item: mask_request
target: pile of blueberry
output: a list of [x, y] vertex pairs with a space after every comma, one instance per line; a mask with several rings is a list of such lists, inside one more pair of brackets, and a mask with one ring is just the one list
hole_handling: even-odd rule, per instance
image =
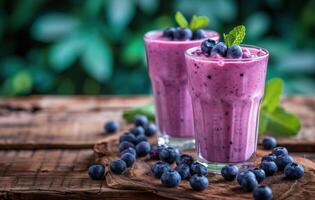
[[188, 28], [182, 28], [178, 27], [174, 28], [175, 27], [171, 27], [166, 29], [163, 31], [163, 37], [166, 37], [172, 40], [188, 40], [186, 39], [192, 40], [196, 40], [201, 39], [206, 37], [206, 32], [202, 29], [198, 29], [193, 32]]
[[225, 181], [232, 181], [236, 178], [237, 181], [244, 190], [249, 191], [253, 191], [253, 195], [255, 200], [268, 200], [272, 199], [272, 193], [271, 189], [267, 186], [258, 186], [264, 180], [266, 176], [270, 176], [274, 175], [278, 171], [284, 171], [285, 178], [292, 180], [296, 180], [300, 178], [304, 175], [304, 170], [303, 166], [295, 163], [293, 159], [288, 153], [287, 149], [284, 147], [276, 147], [276, 140], [272, 137], [264, 137], [263, 144], [264, 149], [272, 149], [272, 153], [264, 156], [262, 158], [259, 168], [250, 169], [245, 171], [239, 172], [237, 165], [228, 165], [222, 168], [221, 173]]
[[238, 45], [233, 45], [228, 48], [224, 42], [220, 42], [216, 43], [216, 41], [209, 38], [208, 38], [201, 43], [201, 51], [206, 55], [218, 54], [219, 55], [222, 57], [233, 58], [241, 58], [243, 54], [241, 47]]

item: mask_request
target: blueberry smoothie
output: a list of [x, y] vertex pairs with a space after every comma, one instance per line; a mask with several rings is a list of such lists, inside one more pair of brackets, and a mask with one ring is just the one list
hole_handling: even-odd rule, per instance
[[[178, 40], [168, 37], [166, 31], [151, 31], [144, 35], [147, 60], [149, 74], [151, 81], [157, 114], [156, 118], [158, 126], [161, 132], [159, 139], [159, 144], [168, 144], [180, 148], [184, 145], [192, 146], [188, 143], [194, 142], [194, 138], [193, 119], [191, 98], [188, 89], [188, 81], [184, 54], [186, 50], [192, 47], [200, 45], [203, 40], [202, 38], [197, 39], [183, 38]], [[215, 32], [211, 31], [204, 32], [205, 36], [217, 40], [219, 39], [219, 35]]]
[[[187, 70], [189, 82], [189, 89], [192, 99], [194, 119], [194, 126], [197, 152], [200, 160], [210, 163], [240, 163], [248, 161], [255, 154], [257, 143], [257, 134], [260, 103], [264, 93], [265, 80], [268, 60], [268, 52], [262, 48], [245, 45], [227, 48], [223, 43], [214, 44], [216, 42], [210, 40], [213, 44], [206, 44], [187, 50], [186, 55]], [[217, 47], [218, 45], [223, 47]]]

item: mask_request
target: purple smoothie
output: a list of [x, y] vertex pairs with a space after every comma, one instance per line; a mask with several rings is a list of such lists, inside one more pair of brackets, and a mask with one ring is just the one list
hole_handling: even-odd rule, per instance
[[205, 56], [198, 48], [189, 49], [186, 53], [186, 58], [189, 80], [189, 87], [192, 98], [194, 118], [196, 145], [198, 156], [210, 162], [221, 163], [229, 163], [244, 162], [250, 159], [256, 150], [257, 142], [257, 131], [260, 103], [264, 93], [265, 80], [268, 60], [268, 53], [266, 50], [251, 46], [242, 46], [243, 57], [238, 59], [229, 59], [214, 55], [210, 57]]
[[[156, 118], [158, 126], [162, 133], [174, 137], [188, 137], [192, 138], [194, 137], [192, 108], [191, 99], [188, 89], [188, 81], [184, 54], [186, 50], [192, 47], [200, 45], [203, 40], [185, 40], [177, 41], [171, 40], [162, 36], [162, 31], [151, 31], [146, 34], [144, 38], [145, 42], [147, 61], [149, 74], [151, 81], [157, 114], [157, 118]], [[210, 37], [216, 40], [220, 39], [218, 33], [211, 31], [207, 31], [207, 37]]]

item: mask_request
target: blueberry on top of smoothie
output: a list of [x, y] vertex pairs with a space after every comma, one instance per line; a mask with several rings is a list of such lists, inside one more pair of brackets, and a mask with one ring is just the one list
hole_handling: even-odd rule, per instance
[[205, 54], [206, 54], [210, 55], [213, 48], [216, 44], [217, 43], [213, 40], [209, 38], [209, 39], [204, 40], [201, 44], [201, 51]]

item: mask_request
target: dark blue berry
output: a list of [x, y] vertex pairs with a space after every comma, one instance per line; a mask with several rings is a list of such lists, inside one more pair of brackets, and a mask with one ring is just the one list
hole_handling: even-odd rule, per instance
[[207, 176], [208, 172], [207, 167], [202, 164], [198, 162], [194, 162], [191, 166], [191, 173], [192, 175], [197, 174], [201, 176]]
[[243, 53], [242, 54], [242, 50], [240, 46], [238, 45], [233, 45], [227, 49], [227, 57], [232, 58], [241, 58]]
[[175, 169], [180, 175], [182, 180], [186, 179], [190, 177], [190, 167], [186, 164], [182, 164], [178, 165]]
[[135, 127], [134, 127], [130, 129], [130, 132], [136, 137], [141, 136], [139, 135], [144, 135], [145, 132], [143, 127], [139, 126]]
[[288, 155], [288, 152], [286, 148], [284, 147], [275, 147], [274, 149], [273, 147], [272, 153], [277, 156], [284, 155]]
[[163, 172], [161, 176], [161, 181], [164, 186], [169, 187], [174, 187], [178, 186], [181, 181], [181, 177], [179, 173], [175, 170], [170, 169], [170, 170]]
[[190, 185], [193, 190], [198, 191], [202, 191], [207, 188], [209, 183], [208, 184], [208, 180], [205, 176], [201, 176], [196, 174], [192, 176], [189, 180]]
[[125, 161], [127, 167], [128, 167], [132, 166], [136, 159], [135, 155], [134, 155], [131, 153], [125, 153], [121, 156], [121, 160]]
[[137, 144], [143, 141], [147, 141], [146, 142], [148, 141], [147, 137], [143, 135], [138, 135], [140, 136], [136, 137], [136, 142]]
[[121, 160], [113, 160], [115, 161], [111, 161], [110, 165], [110, 169], [113, 173], [118, 174], [122, 174], [126, 169], [126, 165], [125, 161]]
[[242, 180], [244, 177], [251, 176], [254, 178], [256, 178], [255, 174], [251, 171], [243, 171], [239, 173], [236, 178], [238, 183], [239, 183], [240, 186], [242, 181]]
[[303, 166], [296, 163], [290, 163], [285, 167], [284, 172], [284, 173], [286, 177], [287, 178], [291, 180], [296, 180], [300, 178], [304, 175], [304, 170]]
[[127, 141], [135, 144], [136, 142], [136, 138], [132, 133], [128, 132], [124, 133], [124, 134], [120, 136], [119, 141], [120, 143], [124, 141]]
[[145, 127], [145, 136], [150, 137], [156, 134], [158, 129], [157, 130], [157, 126], [155, 124], [151, 123], [149, 125]]
[[94, 180], [101, 180], [104, 176], [105, 168], [104, 166], [100, 164], [95, 164], [97, 165], [91, 165], [88, 169], [88, 173], [90, 177]]
[[262, 163], [261, 161], [260, 168], [263, 169], [265, 172], [266, 176], [270, 176], [274, 175], [277, 171], [278, 169], [276, 164], [274, 163], [276, 162], [270, 161], [263, 161]]
[[161, 160], [170, 164], [174, 163], [179, 155], [177, 151], [175, 151], [177, 150], [171, 147], [167, 147], [162, 149], [161, 150], [159, 154], [159, 156]]
[[254, 200], [271, 200], [273, 196], [272, 195], [272, 190], [267, 186], [260, 186], [256, 188], [255, 189], [253, 193]]
[[154, 177], [159, 178], [160, 178], [163, 173], [163, 172], [167, 171], [171, 169], [168, 163], [162, 162], [163, 161], [159, 161], [155, 163], [154, 163], [151, 168], [151, 173], [152, 173]]
[[130, 147], [133, 148], [135, 148], [134, 144], [130, 142], [126, 141], [124, 141], [120, 143], [119, 146], [119, 152], [121, 152], [126, 149]]
[[206, 32], [202, 29], [198, 29], [194, 31], [193, 34], [193, 39], [195, 40], [202, 39], [206, 37]]
[[137, 156], [141, 157], [144, 156], [145, 156], [150, 152], [151, 148], [150, 144], [148, 142], [144, 141], [140, 142], [138, 145], [137, 143], [135, 150], [136, 148]]
[[262, 143], [263, 149], [270, 150], [271, 150], [276, 147], [277, 143], [276, 139], [275, 138], [270, 136], [266, 136], [265, 138], [264, 136]]
[[163, 37], [166, 37], [172, 39], [174, 38], [174, 34], [176, 30], [175, 28], [171, 27], [166, 29], [163, 31]]
[[234, 165], [230, 164], [232, 165], [227, 165], [222, 168], [221, 171], [221, 175], [223, 176], [224, 180], [229, 181], [233, 181], [237, 175], [238, 173], [238, 167], [235, 165]]
[[119, 126], [118, 122], [114, 121], [110, 121], [106, 123], [104, 128], [105, 128], [106, 133], [115, 133], [119, 127]]
[[213, 48], [211, 53], [216, 53], [223, 57], [225, 57], [227, 53], [227, 46], [224, 44], [226, 43], [220, 42], [216, 44]]
[[144, 115], [136, 115], [134, 119], [134, 124], [135, 126], [139, 126], [143, 127], [147, 126], [148, 122], [149, 122], [148, 118]]
[[253, 191], [258, 185], [258, 183], [255, 177], [256, 176], [253, 176], [249, 174], [245, 174], [243, 178], [241, 180], [241, 186], [244, 190], [249, 191]]
[[278, 156], [275, 162], [278, 168], [278, 170], [283, 170], [285, 168], [287, 164], [294, 162], [294, 160], [291, 156], [287, 155], [282, 155]]
[[161, 149], [166, 147], [158, 146], [154, 146], [150, 148], [152, 149], [150, 151], [149, 155], [150, 153], [150, 158], [153, 159], [158, 160], [159, 158], [159, 154]]
[[126, 153], [130, 153], [134, 155], [136, 158], [136, 150], [134, 148], [130, 147], [126, 149], [121, 152], [120, 151], [120, 156], [121, 156]]
[[182, 29], [184, 28], [177, 27], [179, 28], [176, 28], [176, 30], [174, 34], [174, 39], [180, 40], [185, 39], [191, 39], [192, 37], [192, 33], [190, 29], [186, 28]]
[[209, 38], [205, 40], [201, 43], [201, 51], [206, 54], [210, 55], [212, 50], [216, 43], [216, 41]]
[[252, 172], [256, 175], [255, 176], [258, 183], [259, 183], [263, 181], [265, 179], [266, 175], [264, 170], [259, 168], [256, 168], [248, 170]]
[[176, 164], [178, 165], [183, 164], [188, 164], [186, 165], [191, 166], [194, 162], [194, 161], [193, 157], [187, 154], [183, 154], [179, 156], [178, 156], [176, 160]]
[[267, 154], [269, 155], [264, 155], [262, 158], [261, 162], [266, 161], [274, 161], [275, 163], [276, 159], [278, 157], [273, 154]]

